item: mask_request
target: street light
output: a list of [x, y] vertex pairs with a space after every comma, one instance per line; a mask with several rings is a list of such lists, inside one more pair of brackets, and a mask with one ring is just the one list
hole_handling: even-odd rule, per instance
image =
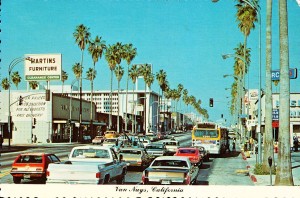
[[30, 57], [19, 57], [14, 59], [13, 59], [9, 65], [8, 70], [8, 75], [9, 75], [8, 79], [9, 83], [8, 96], [8, 133], [9, 139], [8, 146], [10, 149], [10, 141], [11, 137], [10, 139], [11, 133], [11, 116], [10, 99], [11, 99], [10, 95], [11, 79], [11, 73], [14, 67], [19, 63], [24, 61], [25, 60], [30, 60]]

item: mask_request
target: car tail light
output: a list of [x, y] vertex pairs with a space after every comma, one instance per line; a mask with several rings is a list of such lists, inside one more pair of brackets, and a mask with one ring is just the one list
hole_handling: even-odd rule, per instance
[[190, 184], [191, 178], [189, 174], [187, 172], [185, 175], [185, 184], [188, 184], [186, 185]]
[[50, 171], [47, 170], [46, 172], [46, 176], [49, 177], [50, 175]]
[[145, 184], [148, 182], [148, 171], [144, 171], [142, 175], [142, 183]]
[[101, 177], [101, 173], [99, 172], [96, 173], [96, 178], [100, 178]]

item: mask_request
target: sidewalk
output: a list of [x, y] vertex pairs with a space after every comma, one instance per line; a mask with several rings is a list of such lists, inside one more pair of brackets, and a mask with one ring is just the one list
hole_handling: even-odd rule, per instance
[[[246, 163], [246, 167], [249, 171], [249, 176], [252, 181], [253, 181], [255, 186], [270, 186], [271, 184], [271, 178], [269, 174], [267, 175], [255, 175], [254, 173], [254, 169], [258, 159], [256, 154], [250, 154], [250, 159], [248, 156], [248, 159], [243, 151], [241, 151], [242, 157], [245, 161]], [[300, 160], [300, 152], [293, 152], [291, 153], [292, 159], [291, 158], [292, 164], [292, 171], [294, 186], [299, 186], [300, 184], [300, 161], [296, 159], [299, 158]], [[273, 164], [275, 160], [275, 164], [277, 161], [277, 153], [274, 153], [275, 157], [274, 155]], [[275, 175], [272, 175], [272, 185], [274, 185], [275, 181]]]

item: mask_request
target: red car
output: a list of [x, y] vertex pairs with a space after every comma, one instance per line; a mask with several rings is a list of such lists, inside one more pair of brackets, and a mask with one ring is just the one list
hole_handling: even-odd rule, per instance
[[14, 184], [15, 183], [21, 183], [22, 178], [23, 179], [40, 179], [44, 183], [46, 180], [46, 172], [49, 164], [52, 163], [60, 163], [60, 160], [56, 155], [47, 153], [25, 153], [17, 156], [12, 165], [12, 169], [11, 169], [10, 173], [13, 177]]
[[192, 148], [188, 147], [186, 148], [179, 148], [175, 154], [173, 155], [176, 156], [185, 156], [189, 158], [192, 164], [197, 164], [195, 165], [201, 166], [203, 164], [203, 160], [201, 156], [200, 150], [197, 148]]

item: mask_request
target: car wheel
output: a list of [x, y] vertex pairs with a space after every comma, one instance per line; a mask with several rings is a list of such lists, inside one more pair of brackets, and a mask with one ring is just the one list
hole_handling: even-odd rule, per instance
[[20, 184], [21, 182], [21, 178], [17, 177], [13, 177], [13, 182], [16, 184]]
[[116, 184], [124, 184], [125, 180], [125, 176], [122, 174], [123, 175], [119, 176], [116, 182], [118, 183]]
[[106, 174], [103, 184], [108, 184], [110, 179], [108, 174], [107, 176]]

